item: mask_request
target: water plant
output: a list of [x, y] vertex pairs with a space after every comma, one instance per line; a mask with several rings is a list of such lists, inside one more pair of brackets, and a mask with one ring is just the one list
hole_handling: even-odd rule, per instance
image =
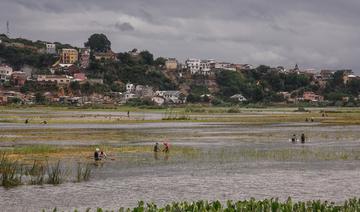
[[86, 164], [84, 167], [81, 163], [78, 163], [77, 172], [77, 182], [88, 181], [90, 179], [91, 171], [91, 166], [90, 164]]
[[48, 178], [47, 183], [49, 184], [58, 185], [62, 183], [65, 179], [64, 178], [66, 177], [66, 173], [63, 169], [60, 164], [60, 161], [59, 161], [55, 164], [57, 165], [48, 165]]
[[41, 163], [37, 161], [34, 161], [32, 166], [26, 169], [25, 173], [30, 179], [30, 184], [35, 185], [40, 185], [44, 184], [45, 180], [46, 171], [46, 167]]
[[16, 186], [22, 184], [22, 180], [23, 166], [22, 166], [16, 161], [11, 161], [6, 157], [5, 153], [3, 153], [0, 162], [0, 185], [1, 185], [7, 188]]
[[[258, 200], [252, 198], [248, 200], [233, 201], [229, 200], [225, 202], [221, 202], [217, 200], [212, 202], [201, 200], [193, 202], [175, 202], [162, 206], [158, 206], [153, 203], [149, 203], [145, 204], [143, 201], [139, 201], [137, 206], [133, 208], [126, 208], [122, 207], [117, 210], [109, 210], [112, 211], [116, 211], [123, 212], [127, 211], [138, 212], [181, 212], [185, 211], [200, 212], [268, 212], [304, 212], [308, 211], [321, 212], [337, 212], [360, 211], [360, 199], [350, 199], [341, 204], [335, 204], [334, 202], [315, 200], [303, 202], [305, 201], [294, 202], [290, 197], [285, 201], [281, 201], [277, 198]], [[110, 211], [98, 207], [95, 211], [101, 212], [104, 211]], [[91, 211], [89, 208], [87, 211]]]

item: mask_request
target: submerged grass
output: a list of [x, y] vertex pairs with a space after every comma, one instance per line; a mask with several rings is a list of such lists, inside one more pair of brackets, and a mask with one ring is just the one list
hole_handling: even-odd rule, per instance
[[90, 179], [91, 173], [91, 166], [90, 164], [86, 164], [84, 165], [80, 163], [78, 163], [77, 172], [77, 177], [76, 181], [78, 182], [87, 181]]
[[55, 164], [57, 165], [49, 165], [48, 168], [48, 178], [47, 182], [48, 184], [57, 185], [61, 184], [65, 179], [66, 175], [66, 173], [60, 165], [60, 161], [59, 161]]
[[[0, 185], [6, 188], [10, 188], [24, 184], [33, 185], [40, 185], [45, 184], [58, 185], [66, 181], [71, 174], [70, 168], [68, 167], [62, 166], [60, 161], [54, 164], [54, 163], [34, 161], [32, 165], [25, 164], [15, 161], [10, 158], [5, 154], [2, 155], [0, 162]], [[91, 176], [92, 169], [92, 165], [89, 163], [83, 165], [79, 163], [75, 179], [76, 182], [89, 181]]]
[[44, 184], [45, 180], [46, 171], [46, 167], [44, 164], [37, 161], [34, 161], [33, 165], [30, 167], [26, 169], [26, 174], [30, 179], [30, 184], [35, 185], [40, 185]]
[[5, 187], [8, 188], [17, 186], [22, 184], [22, 180], [23, 170], [22, 166], [17, 162], [19, 161], [12, 161], [7, 158], [5, 154], [2, 154], [2, 156], [0, 160], [0, 185]]

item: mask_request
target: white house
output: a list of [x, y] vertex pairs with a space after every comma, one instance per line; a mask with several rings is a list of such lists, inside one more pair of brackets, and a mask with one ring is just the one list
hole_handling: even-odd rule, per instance
[[155, 96], [164, 98], [165, 102], [177, 104], [184, 103], [184, 100], [181, 99], [181, 92], [179, 91], [156, 91], [155, 94]]
[[207, 75], [209, 74], [211, 70], [215, 67], [215, 61], [213, 59], [210, 59], [206, 60], [201, 60], [200, 65], [200, 74]]
[[236, 100], [239, 102], [244, 102], [248, 100], [241, 94], [236, 94], [230, 97], [231, 99]]
[[40, 82], [52, 82], [57, 84], [61, 84], [65, 85], [70, 84], [73, 78], [71, 76], [63, 75], [38, 75], [37, 77], [37, 81]]
[[135, 85], [131, 83], [127, 83], [126, 86], [126, 92], [131, 93], [135, 91]]
[[215, 64], [215, 69], [220, 69], [225, 70], [236, 71], [236, 67], [234, 66], [235, 65], [227, 62], [218, 62], [216, 63]]
[[125, 101], [129, 101], [127, 100], [136, 98], [138, 97], [134, 94], [132, 93], [125, 93], [125, 97], [124, 95], [125, 99]]
[[13, 72], [13, 69], [9, 66], [4, 64], [0, 64], [0, 80], [3, 81], [9, 81], [11, 76]]
[[206, 75], [213, 69], [215, 65], [215, 61], [212, 59], [203, 60], [197, 59], [188, 59], [185, 61], [185, 65], [188, 70], [190, 70], [191, 74], [201, 74]]
[[191, 74], [195, 74], [195, 73], [199, 72], [200, 68], [200, 66], [201, 60], [199, 59], [187, 59], [185, 62], [186, 67], [189, 71], [190, 69]]
[[151, 98], [152, 102], [153, 102], [158, 105], [163, 105], [165, 103], [165, 99], [162, 97], [158, 96], [154, 96], [153, 98], [152, 96], [152, 100]]
[[56, 44], [51, 43], [47, 43], [46, 46], [46, 53], [49, 54], [56, 54]]

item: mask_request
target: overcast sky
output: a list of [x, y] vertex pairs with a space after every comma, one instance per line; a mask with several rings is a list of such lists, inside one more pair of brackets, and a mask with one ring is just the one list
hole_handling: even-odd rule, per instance
[[117, 52], [127, 51], [133, 48], [146, 49], [158, 56], [175, 57], [182, 61], [188, 57], [205, 59], [210, 58], [223, 61], [254, 64], [281, 65], [292, 67], [297, 62], [301, 68], [350, 68], [360, 74], [360, 0], [126, 0], [0, 0], [0, 32], [6, 32], [6, 20], [10, 21], [11, 37], [21, 37], [36, 40], [58, 41], [72, 44], [81, 47], [92, 33], [105, 33], [112, 43], [112, 49]]

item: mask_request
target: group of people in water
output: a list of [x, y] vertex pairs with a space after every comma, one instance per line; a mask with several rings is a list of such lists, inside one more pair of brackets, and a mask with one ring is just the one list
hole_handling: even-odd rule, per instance
[[312, 117], [310, 118], [306, 118], [305, 121], [307, 122], [312, 121], [310, 122], [314, 122], [314, 118]]
[[[26, 119], [24, 123], [27, 124], [31, 123], [30, 122], [29, 119]], [[45, 124], [49, 123], [45, 120], [41, 122], [41, 124]]]
[[168, 142], [164, 142], [163, 144], [164, 148], [161, 150], [158, 142], [156, 142], [154, 146], [154, 152], [158, 152], [162, 151], [163, 152], [168, 153], [170, 149], [169, 149], [170, 147]]
[[[305, 143], [306, 142], [306, 138], [304, 133], [302, 133], [300, 137], [300, 139], [301, 143]], [[292, 138], [291, 136], [291, 141], [292, 143], [296, 143], [298, 140], [296, 134], [293, 134]]]
[[[164, 142], [163, 145], [163, 146], [162, 150], [158, 142], [156, 142], [153, 150], [155, 153], [160, 152], [169, 153], [170, 149], [170, 144], [168, 142]], [[96, 148], [94, 154], [94, 159], [95, 161], [99, 161], [103, 159], [107, 158], [107, 157], [106, 153], [98, 148]]]

